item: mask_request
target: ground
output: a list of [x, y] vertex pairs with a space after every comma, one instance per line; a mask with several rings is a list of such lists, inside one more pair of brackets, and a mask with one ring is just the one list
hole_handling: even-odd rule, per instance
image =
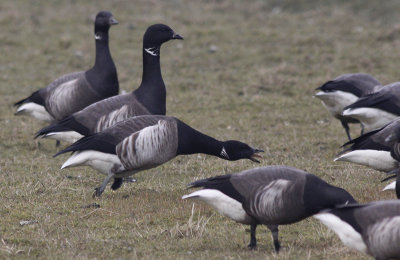
[[[282, 249], [278, 255], [274, 253], [270, 233], [264, 226], [258, 229], [259, 248], [253, 252], [248, 249], [249, 237], [248, 228], [223, 217], [204, 204], [181, 200], [181, 196], [188, 193], [185, 186], [195, 179], [230, 173], [265, 165], [288, 165], [316, 174], [328, 182], [346, 189], [360, 202], [396, 197], [393, 192], [381, 193], [383, 174], [363, 167], [332, 161], [347, 137], [339, 122], [333, 118], [313, 96], [316, 87], [343, 73], [362, 72], [370, 73], [384, 84], [399, 80], [398, 63], [400, 42], [399, 1], [315, 1], [309, 0], [223, 1], [149, 1], [145, 0], [83, 1], [6, 0], [0, 3], [0, 39], [1, 44], [0, 67], [0, 164], [0, 258], [95, 259], [222, 259], [359, 259], [366, 256], [346, 248], [333, 233], [313, 218], [279, 229]], [[137, 183], [124, 185], [117, 191], [106, 190], [101, 199], [92, 199], [93, 188], [99, 185], [103, 177], [90, 168], [59, 169], [68, 156], [51, 157], [58, 151], [53, 140], [33, 140], [35, 132], [46, 125], [31, 118], [14, 116], [15, 108], [11, 105], [66, 73], [88, 69], [94, 62], [93, 18], [99, 10], [110, 10], [121, 24], [110, 29], [110, 48], [117, 67], [121, 90], [131, 91], [140, 84], [142, 55], [141, 47], [143, 33], [148, 26], [155, 23], [166, 23], [184, 37], [185, 41], [171, 41], [163, 46], [161, 52], [162, 73], [167, 87], [167, 114], [175, 116], [199, 130], [221, 140], [236, 139], [265, 150], [261, 164], [256, 164], [248, 160], [230, 162], [204, 155], [180, 156], [160, 167], [137, 174]], [[361, 128], [353, 125], [351, 134], [356, 136]], [[24, 226], [19, 221], [32, 221]]]

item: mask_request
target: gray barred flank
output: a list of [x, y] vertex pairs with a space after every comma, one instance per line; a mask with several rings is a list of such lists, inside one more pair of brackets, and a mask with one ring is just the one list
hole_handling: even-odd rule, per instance
[[117, 145], [116, 151], [119, 158], [126, 169], [147, 169], [155, 167], [170, 160], [171, 159], [176, 156], [178, 144], [178, 139], [177, 124], [175, 120], [161, 120], [155, 125], [147, 127], [135, 133], [124, 139], [121, 143]]
[[113, 125], [130, 117], [131, 117], [127, 104], [118, 109], [113, 111], [101, 117], [98, 121], [96, 127], [95, 132], [99, 132]]
[[391, 258], [394, 256], [399, 256], [400, 254], [399, 237], [400, 239], [400, 216], [395, 217], [391, 217], [383, 219], [373, 225], [369, 226], [364, 235], [364, 239], [366, 243], [371, 255], [381, 258]]

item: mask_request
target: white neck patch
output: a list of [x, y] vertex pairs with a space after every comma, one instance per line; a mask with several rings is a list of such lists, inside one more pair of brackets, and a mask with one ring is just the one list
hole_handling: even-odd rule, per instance
[[223, 147], [220, 153], [221, 156], [227, 159], [229, 159], [229, 157], [224, 147]]
[[151, 47], [149, 48], [145, 48], [144, 50], [148, 53], [153, 56], [158, 56], [159, 54], [159, 48], [155, 47]]
[[101, 40], [102, 39], [101, 35], [97, 34], [95, 34], [95, 40]]

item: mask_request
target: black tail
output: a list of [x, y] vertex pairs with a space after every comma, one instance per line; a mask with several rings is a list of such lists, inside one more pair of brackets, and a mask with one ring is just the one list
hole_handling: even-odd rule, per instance
[[49, 133], [54, 132], [74, 131], [77, 132], [82, 135], [87, 136], [91, 133], [90, 132], [88, 128], [78, 122], [73, 115], [70, 115], [61, 120], [61, 121], [54, 123], [51, 125], [43, 128], [37, 132], [35, 138], [40, 137], [38, 136], [43, 136]]
[[235, 188], [230, 181], [230, 179], [232, 175], [228, 174], [229, 175], [225, 175], [213, 177], [196, 181], [189, 184], [189, 188], [200, 187], [202, 187], [206, 189], [213, 189], [217, 190], [234, 199], [242, 203], [243, 203], [245, 199], [244, 198]]
[[112, 141], [108, 141], [107, 139], [108, 135], [99, 133], [95, 134], [84, 137], [80, 139], [76, 142], [54, 155], [53, 157], [55, 157], [61, 154], [69, 152], [81, 151], [88, 150], [92, 150], [105, 153], [116, 154], [116, 144], [113, 144]]
[[45, 102], [41, 96], [40, 97], [39, 90], [34, 92], [30, 96], [15, 103], [14, 102], [14, 106], [19, 106], [25, 103], [32, 102], [40, 105], [45, 106]]
[[59, 132], [68, 131], [72, 131], [69, 128], [58, 124], [59, 123], [54, 123], [48, 126], [43, 128], [37, 132], [34, 138], [36, 139], [36, 138], [40, 136], [44, 136], [49, 133]]

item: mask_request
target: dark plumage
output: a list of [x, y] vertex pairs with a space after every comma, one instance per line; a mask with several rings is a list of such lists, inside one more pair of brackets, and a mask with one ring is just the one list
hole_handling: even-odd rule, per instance
[[351, 202], [356, 202], [352, 196], [346, 191], [340, 188], [332, 186], [316, 176], [294, 168], [286, 166], [269, 166], [249, 170], [234, 174], [219, 176], [193, 182], [188, 186], [193, 187], [202, 187], [203, 189], [184, 196], [183, 199], [194, 198], [201, 200], [212, 206], [222, 214], [240, 223], [244, 224], [251, 225], [251, 240], [249, 245], [250, 249], [256, 247], [256, 227], [260, 224], [265, 224], [271, 231], [273, 236], [275, 249], [278, 253], [280, 246], [278, 238], [278, 225], [282, 225], [294, 223], [326, 209]]
[[[83, 165], [88, 165], [107, 175], [107, 177], [100, 188], [98, 188], [95, 195], [100, 196], [109, 181], [113, 178], [117, 179], [128, 176], [140, 171], [156, 167], [170, 160], [178, 155], [184, 155], [198, 153], [203, 153], [216, 156], [228, 160], [250, 159], [251, 161], [260, 162], [256, 159], [262, 157], [257, 154], [263, 150], [252, 148], [246, 144], [235, 140], [227, 141], [219, 141], [192, 128], [176, 118], [158, 115], [144, 115], [127, 119], [112, 126], [101, 132], [85, 137], [58, 153], [57, 155], [68, 152], [75, 152], [63, 165], [62, 168]], [[113, 187], [118, 187], [121, 185], [117, 185]]]
[[129, 93], [116, 96], [97, 102], [80, 111], [73, 114], [62, 120], [40, 130], [36, 136], [49, 137], [69, 142], [73, 142], [83, 136], [99, 132], [116, 123], [123, 120], [134, 116], [150, 114], [165, 115], [166, 111], [166, 88], [161, 74], [160, 61], [160, 49], [162, 44], [170, 40], [183, 38], [166, 25], [160, 24], [156, 24], [149, 27], [143, 37], [143, 68], [142, 81], [139, 88]]
[[384, 86], [379, 90], [375, 92], [362, 97], [354, 103], [344, 108], [343, 115], [355, 118], [359, 120], [364, 126], [366, 131], [368, 132], [382, 127], [390, 122], [400, 116], [400, 82], [396, 82], [391, 84]]
[[344, 149], [334, 161], [346, 161], [367, 166], [380, 171], [388, 172], [400, 166], [399, 161], [394, 158], [392, 150], [395, 146], [395, 144], [400, 136], [400, 119], [397, 119], [379, 129], [364, 134], [359, 137], [344, 144], [345, 147], [351, 145], [350, 147]]
[[15, 103], [18, 108], [16, 114], [29, 114], [41, 120], [49, 121], [60, 120], [69, 115], [93, 103], [108, 97], [118, 94], [119, 86], [116, 69], [109, 50], [109, 40], [108, 33], [110, 26], [118, 23], [109, 11], [102, 11], [97, 14], [95, 21], [95, 29], [96, 57], [94, 66], [90, 69], [84, 72], [76, 72], [62, 76], [54, 81], [46, 87], [38, 90], [29, 97]]
[[335, 232], [346, 246], [355, 249], [379, 259], [396, 259], [400, 258], [400, 248], [399, 244], [400, 238], [400, 200], [391, 200], [387, 201], [378, 201], [363, 205], [349, 205], [325, 211], [314, 216]]
[[341, 121], [342, 125], [345, 130], [349, 140], [351, 139], [348, 123], [360, 123], [357, 119], [345, 116], [342, 115], [344, 107], [352, 104], [359, 98], [375, 91], [381, 87], [379, 81], [370, 75], [363, 73], [355, 73], [353, 74], [344, 74], [337, 77], [333, 80], [325, 83], [319, 87], [315, 89], [320, 91], [314, 95], [321, 100], [323, 104], [334, 117]]

